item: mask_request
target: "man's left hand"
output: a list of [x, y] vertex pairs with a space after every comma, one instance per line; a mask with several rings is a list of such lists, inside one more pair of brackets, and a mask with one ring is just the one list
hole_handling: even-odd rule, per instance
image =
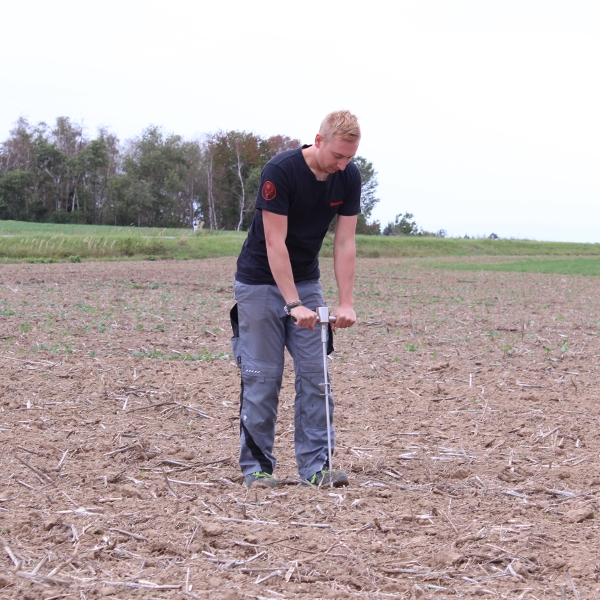
[[357, 319], [355, 310], [350, 307], [345, 307], [339, 306], [332, 314], [336, 317], [336, 321], [331, 324], [333, 329], [342, 328], [346, 328], [350, 327], [355, 324]]

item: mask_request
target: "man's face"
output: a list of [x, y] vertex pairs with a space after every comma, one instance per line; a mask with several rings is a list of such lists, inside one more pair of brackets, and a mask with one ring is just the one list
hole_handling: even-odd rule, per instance
[[316, 153], [317, 161], [321, 170], [329, 174], [344, 170], [351, 159], [356, 154], [359, 144], [358, 142], [351, 142], [334, 137], [328, 141], [323, 140], [322, 134], [317, 134], [315, 141]]

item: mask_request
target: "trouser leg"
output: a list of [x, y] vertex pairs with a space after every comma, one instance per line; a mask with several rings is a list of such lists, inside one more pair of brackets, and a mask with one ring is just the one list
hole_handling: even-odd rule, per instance
[[[313, 331], [296, 326], [290, 318], [285, 322], [287, 347], [294, 361], [296, 397], [295, 404], [295, 451], [299, 474], [302, 479], [307, 479], [326, 466], [328, 460], [327, 443], [327, 426], [326, 407], [323, 387], [319, 385], [324, 383], [322, 349], [319, 327], [317, 325]], [[304, 305], [311, 309], [325, 305], [322, 289], [318, 280], [296, 284], [300, 299]], [[330, 393], [329, 400], [332, 448], [334, 444], [333, 413], [333, 397]]]
[[281, 386], [284, 362], [285, 326], [284, 302], [278, 288], [273, 285], [248, 285], [235, 281], [235, 296], [237, 303], [239, 330], [239, 338], [234, 337], [232, 341], [237, 362], [241, 369], [240, 420], [240, 453], [239, 464], [244, 475], [259, 471], [273, 473], [276, 463], [273, 451], [279, 394]]

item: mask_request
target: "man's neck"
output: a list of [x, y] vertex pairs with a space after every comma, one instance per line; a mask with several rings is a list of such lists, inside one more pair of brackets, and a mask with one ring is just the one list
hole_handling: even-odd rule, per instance
[[328, 172], [322, 171], [319, 167], [315, 154], [317, 148], [313, 145], [302, 150], [303, 157], [307, 165], [313, 173], [318, 181], [325, 181], [329, 176]]

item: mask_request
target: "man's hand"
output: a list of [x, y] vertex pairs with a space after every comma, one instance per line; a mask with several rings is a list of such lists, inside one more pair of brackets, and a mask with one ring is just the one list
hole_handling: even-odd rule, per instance
[[299, 306], [294, 308], [290, 311], [290, 315], [298, 326], [314, 330], [315, 325], [317, 320], [317, 314], [313, 311], [309, 309], [304, 306]]
[[350, 327], [355, 324], [357, 319], [356, 314], [353, 308], [349, 307], [344, 307], [340, 306], [332, 313], [337, 319], [331, 324], [333, 329], [342, 328], [346, 328]]

